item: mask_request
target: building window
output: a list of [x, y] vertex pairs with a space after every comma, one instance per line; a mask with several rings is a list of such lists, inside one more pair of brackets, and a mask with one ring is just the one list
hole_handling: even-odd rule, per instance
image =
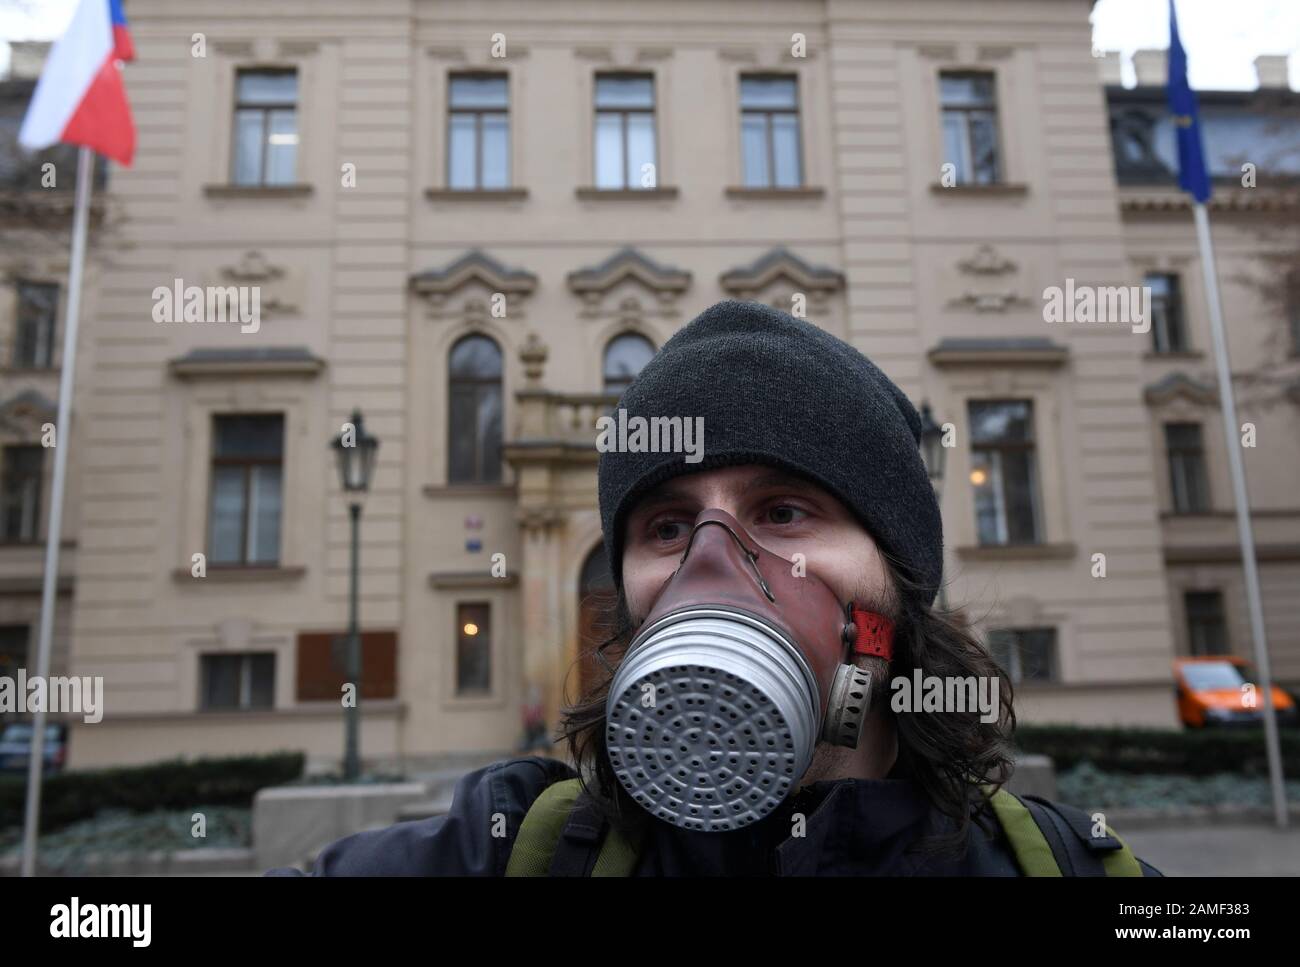
[[298, 139], [297, 109], [298, 89], [296, 70], [244, 70], [238, 71], [235, 114], [233, 181], [238, 185], [263, 186], [292, 184], [295, 180]]
[[957, 184], [995, 184], [1001, 180], [1001, 171], [994, 78], [991, 73], [940, 73], [940, 88], [945, 156], [943, 160], [955, 165]]
[[1201, 425], [1194, 423], [1167, 423], [1164, 428], [1174, 513], [1182, 514], [1203, 513], [1210, 509], [1210, 500]]
[[741, 133], [744, 186], [749, 187], [776, 188], [799, 187], [802, 183], [800, 129], [796, 78], [788, 76], [749, 76], [741, 78]]
[[652, 343], [643, 336], [633, 333], [625, 333], [611, 339], [605, 348], [603, 371], [605, 393], [621, 395], [655, 354], [655, 349]]
[[6, 446], [0, 456], [0, 542], [35, 542], [39, 537], [44, 448], [38, 445]]
[[509, 133], [507, 79], [505, 75], [451, 75], [449, 87], [448, 142], [448, 186], [453, 189], [472, 190], [505, 188], [509, 186]]
[[282, 506], [284, 419], [280, 414], [267, 415], [223, 415], [214, 417], [210, 519], [209, 564], [229, 566], [274, 565], [279, 561]]
[[1030, 544], [1041, 541], [1041, 532], [1032, 401], [988, 401], [969, 403], [972, 446], [971, 482], [974, 490], [976, 520], [979, 543], [985, 545]]
[[1150, 273], [1145, 276], [1144, 283], [1151, 290], [1151, 323], [1154, 351], [1158, 353], [1172, 353], [1185, 352], [1189, 349], [1186, 338], [1179, 278], [1176, 274]]
[[462, 603], [457, 605], [457, 617], [456, 692], [458, 696], [479, 695], [489, 693], [491, 689], [491, 640], [490, 607], [488, 603]]
[[0, 678], [15, 679], [18, 669], [28, 667], [28, 647], [30, 635], [30, 627], [24, 624], [0, 626]]
[[991, 631], [988, 637], [989, 650], [997, 664], [1003, 669], [1014, 684], [1025, 682], [1049, 682], [1058, 680], [1056, 630], [1051, 628], [1034, 628], [1030, 629], [1000, 629]]
[[274, 703], [275, 669], [275, 653], [210, 654], [201, 656], [201, 709], [243, 709], [272, 708]]
[[1188, 630], [1189, 649], [1192, 656], [1230, 655], [1222, 595], [1219, 591], [1198, 591], [1184, 593], [1184, 605]]
[[33, 369], [47, 369], [52, 367], [59, 289], [57, 284], [36, 283], [20, 281], [17, 285], [17, 311], [12, 361], [14, 368]]
[[657, 165], [653, 79], [650, 75], [605, 74], [596, 76], [595, 95], [595, 179], [597, 188], [611, 190], [653, 188], [657, 186]]
[[502, 359], [500, 349], [492, 339], [481, 335], [463, 337], [454, 345], [450, 353], [449, 406], [449, 483], [495, 483], [501, 481], [502, 424], [503, 420]]

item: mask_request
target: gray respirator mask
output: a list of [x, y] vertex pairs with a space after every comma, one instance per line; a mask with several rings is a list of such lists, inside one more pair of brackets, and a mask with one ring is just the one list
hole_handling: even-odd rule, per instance
[[709, 508], [698, 515], [678, 568], [663, 586], [615, 672], [606, 704], [606, 744], [614, 772], [630, 796], [653, 816], [685, 829], [710, 832], [732, 830], [752, 824], [774, 811], [808, 769], [818, 741], [856, 748], [871, 696], [870, 674], [851, 663], [853, 654], [892, 655], [893, 626], [887, 618], [841, 602], [826, 584], [813, 575], [796, 576], [794, 564], [764, 549], [725, 511]]

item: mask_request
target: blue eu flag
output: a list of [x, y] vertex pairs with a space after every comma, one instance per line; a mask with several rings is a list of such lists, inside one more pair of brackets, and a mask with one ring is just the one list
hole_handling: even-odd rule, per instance
[[1211, 195], [1210, 181], [1206, 166], [1199, 120], [1197, 99], [1187, 80], [1187, 58], [1178, 31], [1174, 0], [1169, 0], [1170, 38], [1168, 58], [1167, 102], [1175, 125], [1179, 166], [1179, 185], [1199, 202], [1205, 202]]

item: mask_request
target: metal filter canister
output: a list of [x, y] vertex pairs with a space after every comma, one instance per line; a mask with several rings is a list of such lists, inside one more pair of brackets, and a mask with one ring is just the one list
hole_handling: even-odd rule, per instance
[[612, 681], [607, 702], [607, 748], [615, 773], [632, 798], [653, 815], [684, 829], [711, 832], [733, 830], [753, 823], [774, 811], [810, 765], [819, 733], [820, 698], [814, 674], [798, 648], [774, 627], [746, 612], [723, 606], [693, 606], [660, 618], [631, 644]]

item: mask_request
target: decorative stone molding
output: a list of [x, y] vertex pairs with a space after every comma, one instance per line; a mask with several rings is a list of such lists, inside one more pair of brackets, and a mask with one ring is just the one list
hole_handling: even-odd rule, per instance
[[803, 56], [795, 56], [791, 42], [750, 46], [731, 45], [720, 47], [717, 52], [719, 59], [728, 62], [752, 65], [761, 69], [770, 70], [786, 67], [792, 64], [802, 64], [817, 57], [817, 49], [811, 40], [804, 45]]
[[298, 58], [313, 55], [319, 51], [321, 45], [319, 41], [306, 39], [282, 39], [279, 43], [279, 57], [284, 58]]
[[27, 389], [0, 403], [0, 437], [16, 442], [24, 442], [40, 440], [42, 424], [55, 422], [57, 415], [57, 405], [35, 390]]
[[1031, 304], [1029, 299], [1008, 289], [1007, 290], [979, 292], [966, 291], [960, 296], [950, 300], [949, 305], [957, 307], [970, 308], [979, 313], [994, 312], [1004, 312], [1012, 308]]
[[490, 300], [497, 292], [505, 296], [506, 319], [522, 318], [522, 301], [536, 289], [537, 277], [526, 271], [506, 267], [480, 250], [473, 250], [442, 269], [429, 270], [412, 276], [410, 280], [411, 290], [427, 302], [429, 318], [486, 318], [490, 312]]
[[813, 266], [782, 247], [776, 247], [748, 265], [735, 268], [720, 275], [720, 286], [735, 299], [764, 301], [786, 312], [791, 310], [791, 295], [801, 293], [807, 296], [809, 314], [824, 315], [829, 311], [829, 298], [844, 289], [845, 280], [842, 272], [823, 266]]
[[931, 363], [939, 368], [966, 365], [984, 368], [1000, 366], [1021, 366], [1060, 367], [1069, 359], [1069, 351], [1067, 347], [1053, 343], [1045, 338], [1030, 337], [1026, 338], [946, 338], [928, 351], [927, 355]]
[[550, 530], [557, 527], [563, 523], [565, 515], [561, 510], [551, 507], [535, 507], [520, 510], [517, 515], [519, 525], [525, 536], [538, 536], [547, 534]]
[[436, 590], [491, 590], [516, 587], [519, 582], [518, 574], [512, 571], [501, 577], [495, 577], [486, 571], [470, 571], [466, 572], [435, 572], [430, 574], [428, 580], [429, 587]]
[[325, 361], [315, 356], [305, 347], [261, 347], [244, 349], [202, 348], [192, 350], [184, 356], [171, 360], [168, 365], [170, 372], [179, 379], [190, 380], [206, 377], [219, 378], [261, 376], [313, 378], [324, 369]]
[[[691, 272], [661, 265], [628, 246], [598, 265], [571, 272], [567, 280], [568, 288], [583, 301], [582, 316], [586, 318], [615, 317], [628, 321], [635, 317], [654, 314], [666, 317], [677, 315], [677, 299], [691, 285]], [[615, 290], [631, 282], [655, 299], [656, 306], [642, 311], [639, 300], [630, 296], [624, 297], [614, 308], [605, 308], [604, 304]]]
[[[959, 296], [948, 301], [950, 306], [972, 309], [978, 313], [1003, 312], [1015, 307], [1027, 305], [1031, 301], [1008, 286], [1002, 289], [977, 291], [968, 289]], [[957, 268], [962, 274], [985, 278], [991, 278], [1016, 273], [1018, 264], [1001, 254], [990, 244], [979, 245], [973, 255], [957, 262]]]
[[255, 286], [260, 289], [259, 300], [260, 312], [272, 314], [297, 314], [306, 293], [300, 273], [291, 273], [281, 266], [272, 264], [259, 250], [248, 250], [233, 264], [220, 267], [218, 273], [220, 280], [219, 285]]
[[252, 40], [218, 40], [211, 41], [212, 50], [228, 57], [248, 59], [254, 57], [254, 48]]
[[[1077, 556], [1077, 546], [1071, 542], [995, 545], [976, 545], [960, 546], [955, 549], [959, 559], [977, 561], [1038, 560], [1066, 560]], [[1026, 620], [1025, 625], [1033, 622]]]
[[[1215, 192], [1206, 204], [1210, 211], [1279, 213], [1300, 210], [1300, 191], [1284, 189], [1248, 189], [1222, 185], [1215, 183]], [[1175, 190], [1121, 188], [1120, 193], [1120, 211], [1126, 213], [1156, 213], [1189, 211], [1192, 203], [1187, 193]]]
[[548, 356], [549, 350], [540, 340], [535, 332], [529, 332], [525, 342], [519, 351], [519, 357], [523, 365], [527, 387], [531, 389], [541, 389], [545, 362]]
[[1153, 384], [1149, 385], [1144, 389], [1144, 397], [1147, 403], [1153, 405], [1164, 405], [1180, 399], [1196, 404], [1207, 405], [1218, 405], [1218, 394], [1214, 387], [1200, 382], [1181, 372], [1174, 372]]
[[916, 51], [921, 56], [932, 60], [953, 61], [957, 60], [957, 49], [955, 45], [949, 44], [921, 44], [916, 47]]
[[958, 267], [967, 274], [980, 275], [997, 275], [1017, 271], [1017, 263], [1002, 255], [991, 244], [981, 244], [972, 256], [957, 263]]

